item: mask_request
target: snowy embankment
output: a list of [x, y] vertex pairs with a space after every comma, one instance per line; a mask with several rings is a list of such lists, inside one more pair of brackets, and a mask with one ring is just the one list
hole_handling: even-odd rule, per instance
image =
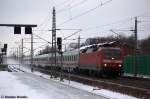
[[[32, 89], [34, 88], [29, 85], [27, 85], [23, 83], [24, 81], [29, 80], [29, 82], [31, 82], [33, 81], [29, 79], [21, 80], [16, 75], [22, 75], [19, 72], [15, 75], [11, 72], [0, 72], [0, 95], [2, 98], [5, 97], [12, 97], [14, 98], [21, 97], [29, 99], [52, 99], [54, 98], [54, 96], [53, 94], [59, 94], [58, 91], [54, 90], [48, 88], [48, 91], [51, 90], [50, 94], [41, 93], [42, 90], [40, 88], [40, 92], [39, 90]], [[61, 82], [60, 83], [59, 78], [52, 79], [51, 80], [49, 76], [38, 72], [34, 72], [35, 75], [39, 75], [41, 78], [41, 79], [38, 79], [39, 84], [43, 82], [42, 81], [42, 76], [44, 80], [45, 78], [55, 82], [61, 85], [62, 83], [65, 86], [67, 86], [81, 90], [83, 90], [93, 94], [96, 94], [102, 96], [107, 97], [111, 99], [135, 99], [137, 98], [125, 95], [118, 93], [117, 93], [102, 89], [100, 89], [90, 86], [75, 82], [66, 80], [63, 81], [65, 82]], [[30, 75], [27, 76], [33, 75], [32, 73], [26, 73]], [[56, 96], [55, 99], [58, 99]], [[60, 95], [58, 96], [61, 96], [61, 92]], [[51, 83], [48, 84], [51, 85]], [[62, 89], [57, 89], [60, 90]], [[52, 97], [53, 97], [53, 98], [49, 98]], [[63, 99], [65, 98], [60, 98]], [[72, 99], [74, 99], [73, 97]], [[89, 99], [88, 97], [87, 99]], [[67, 90], [66, 91], [67, 93]]]
[[111, 99], [138, 99], [135, 97], [130, 96], [123, 94], [119, 93], [108, 90], [102, 89], [95, 87], [87, 85], [72, 81], [66, 80], [64, 80], [60, 82], [60, 79], [59, 78], [55, 78], [51, 79], [53, 78], [50, 79], [50, 76], [39, 72], [34, 72], [34, 74], [41, 76], [39, 77], [44, 77], [44, 78], [52, 80], [58, 82], [62, 84], [67, 85], [71, 87], [86, 91], [94, 94], [107, 97]]
[[16, 79], [18, 78], [10, 73], [11, 72], [2, 71], [0, 73], [0, 99], [49, 99], [49, 97], [45, 95], [41, 95], [43, 94], [38, 93], [34, 90], [27, 86], [23, 84], [18, 80]]

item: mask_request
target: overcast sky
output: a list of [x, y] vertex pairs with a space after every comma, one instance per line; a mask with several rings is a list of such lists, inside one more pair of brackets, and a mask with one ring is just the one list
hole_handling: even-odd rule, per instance
[[[34, 28], [34, 33], [49, 41], [51, 41], [51, 32], [46, 30], [51, 29], [52, 25], [52, 19], [51, 21], [52, 15], [52, 7], [55, 6], [56, 10], [56, 20], [57, 28], [62, 29], [83, 29], [80, 33], [75, 35], [70, 38], [71, 39], [77, 38], [80, 34], [81, 38], [85, 38], [81, 41], [83, 42], [86, 38], [93, 37], [99, 37], [112, 35], [117, 36], [109, 30], [112, 29], [117, 33], [120, 34], [127, 36], [131, 35], [133, 32], [127, 30], [134, 29], [134, 17], [138, 15], [138, 39], [142, 39], [148, 37], [150, 34], [150, 0], [0, 0], [0, 24], [36, 24], [39, 26], [36, 28]], [[16, 42], [20, 42], [22, 37], [27, 38], [31, 36], [22, 34], [23, 35], [14, 35], [13, 32], [13, 28], [7, 27], [0, 27], [0, 42], [4, 43], [8, 43], [9, 49], [17, 46], [18, 45], [13, 43]], [[64, 38], [73, 33], [77, 31], [77, 30], [70, 31], [68, 30], [60, 30], [62, 31], [57, 31], [57, 36], [62, 37]], [[38, 43], [34, 44], [34, 48], [38, 47], [43, 44], [42, 43], [36, 44]], [[45, 42], [41, 40], [35, 40], [33, 41], [43, 42]], [[29, 47], [29, 44], [25, 44], [26, 47]], [[73, 41], [69, 41], [70, 42], [77, 42], [77, 40]], [[66, 41], [62, 42], [64, 43], [68, 43], [68, 41]], [[93, 10], [89, 10], [94, 8], [97, 7], [97, 8]], [[117, 31], [119, 30], [125, 30], [127, 31]], [[86, 13], [84, 13], [88, 11], [90, 12]], [[29, 42], [29, 40], [25, 41]], [[24, 32], [23, 29], [22, 32]]]

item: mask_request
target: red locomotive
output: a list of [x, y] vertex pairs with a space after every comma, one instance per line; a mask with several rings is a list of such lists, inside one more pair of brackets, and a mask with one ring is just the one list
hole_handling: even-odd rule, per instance
[[88, 73], [102, 75], [114, 76], [118, 76], [122, 74], [123, 68], [123, 57], [122, 52], [120, 48], [110, 47], [106, 45], [107, 46], [103, 45], [97, 46], [99, 45], [94, 45], [92, 46], [85, 51], [83, 50], [82, 54], [81, 52], [80, 54], [79, 65], [79, 69], [89, 70], [88, 71], [90, 72]]

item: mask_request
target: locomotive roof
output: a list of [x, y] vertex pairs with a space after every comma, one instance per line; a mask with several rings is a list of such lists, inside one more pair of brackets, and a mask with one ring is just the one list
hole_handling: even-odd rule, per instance
[[80, 50], [88, 48], [97, 47], [95, 46], [100, 47], [112, 47], [112, 43], [113, 44], [117, 41], [111, 41], [113, 42], [108, 42], [95, 44], [85, 46], [81, 47], [80, 46]]
[[112, 49], [117, 48], [112, 45], [115, 43], [116, 43], [116, 41], [112, 41], [112, 42], [101, 43], [95, 44], [90, 45], [81, 47], [80, 50], [81, 53], [86, 53], [87, 50], [92, 50], [89, 52], [93, 52], [96, 51], [100, 48], [104, 48], [102, 49], [109, 48], [114, 48]]

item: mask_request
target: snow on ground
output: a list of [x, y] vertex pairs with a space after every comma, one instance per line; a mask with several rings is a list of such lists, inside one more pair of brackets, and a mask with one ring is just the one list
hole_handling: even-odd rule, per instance
[[91, 86], [76, 82], [67, 80], [64, 79], [63, 82], [60, 82], [60, 80], [61, 79], [57, 78], [50, 79], [50, 76], [36, 71], [33, 73], [35, 74], [45, 78], [58, 82], [62, 83], [62, 84], [69, 85], [71, 87], [78, 88], [78, 89], [87, 91], [95, 94], [107, 97], [111, 99], [138, 99], [136, 97], [130, 96], [116, 92], [110, 91], [111, 90], [102, 89], [95, 87]]
[[[13, 97], [15, 98], [20, 97], [24, 97], [26, 99], [49, 99], [49, 97], [43, 94], [40, 94], [38, 93], [34, 90], [33, 90], [29, 87], [23, 84], [18, 80], [17, 81], [17, 77], [13, 75], [9, 72], [3, 71], [1, 71], [0, 74], [0, 97], [6, 99], [8, 99], [5, 97]], [[9, 98], [12, 99], [14, 98]]]
[[50, 76], [39, 72], [34, 72], [34, 74], [38, 75], [45, 78], [58, 82], [63, 83], [61, 84], [70, 85], [68, 86], [72, 87], [82, 90], [92, 93], [102, 96], [109, 97], [107, 98], [114, 99], [138, 99], [136, 97], [130, 96], [123, 94], [119, 93], [104, 89], [99, 89], [99, 88], [87, 85], [72, 81], [66, 80], [64, 78], [63, 82], [60, 82], [59, 78], [56, 78], [50, 79]]
[[[23, 97], [26, 99], [109, 99], [103, 96], [95, 95], [91, 93], [68, 86], [52, 80], [46, 79], [42, 77], [30, 73], [16, 72], [0, 72], [0, 79], [1, 77], [0, 84], [0, 99], [2, 98], [7, 99], [23, 99], [21, 98], [17, 98], [17, 96], [22, 97]], [[5, 98], [7, 97], [13, 97], [11, 98]]]

